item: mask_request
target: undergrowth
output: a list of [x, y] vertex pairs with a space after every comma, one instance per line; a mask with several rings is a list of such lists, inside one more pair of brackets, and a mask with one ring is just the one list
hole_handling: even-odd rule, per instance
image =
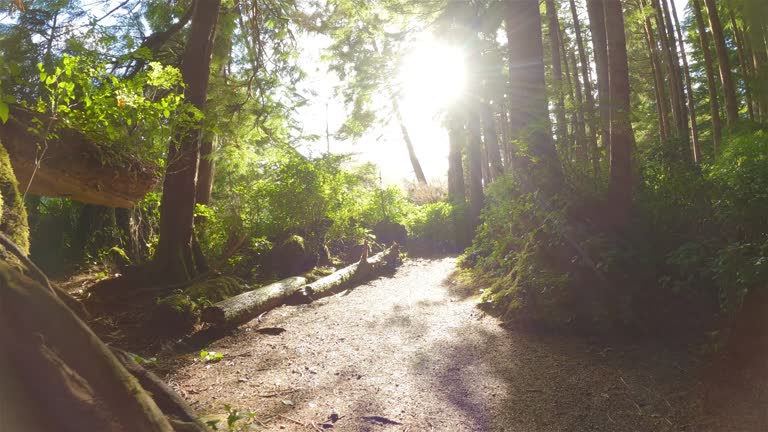
[[702, 333], [729, 325], [751, 292], [764, 289], [768, 278], [768, 227], [765, 217], [768, 212], [768, 136], [764, 130], [736, 132], [727, 139], [717, 160], [696, 167], [667, 156], [663, 146], [646, 149], [635, 196], [632, 223], [620, 232], [605, 229], [600, 214], [605, 205], [583, 183], [571, 182], [569, 194], [546, 198], [537, 193], [523, 194], [512, 175], [501, 179], [489, 187], [482, 222], [472, 245], [459, 260], [470, 277], [485, 287], [483, 301], [506, 319], [559, 328], [627, 328], [649, 333]]

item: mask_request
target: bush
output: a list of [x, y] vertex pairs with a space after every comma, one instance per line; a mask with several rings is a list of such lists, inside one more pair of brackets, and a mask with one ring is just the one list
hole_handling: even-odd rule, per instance
[[514, 179], [506, 176], [489, 187], [481, 225], [472, 246], [461, 258], [462, 265], [486, 287], [484, 299], [508, 319], [520, 319], [550, 325], [586, 325], [603, 328], [624, 325], [649, 331], [701, 331], [721, 324], [720, 317], [737, 312], [750, 291], [764, 288], [768, 283], [768, 170], [768, 138], [764, 131], [747, 131], [732, 135], [727, 139], [717, 160], [700, 168], [692, 166], [660, 146], [644, 149], [641, 181], [635, 195], [633, 223], [625, 231], [611, 233], [599, 224], [599, 205], [593, 205], [589, 194], [579, 190], [579, 184], [570, 184], [571, 193], [546, 202], [535, 194], [522, 194]]

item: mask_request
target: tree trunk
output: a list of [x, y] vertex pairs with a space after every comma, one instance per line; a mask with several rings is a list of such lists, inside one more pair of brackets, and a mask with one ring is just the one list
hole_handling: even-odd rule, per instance
[[[764, 122], [768, 121], [768, 42], [765, 40], [768, 35], [768, 29], [764, 24], [764, 18], [765, 14], [758, 10], [748, 15], [755, 15], [751, 19], [750, 37], [753, 63], [754, 77], [754, 96], [757, 100], [760, 121]], [[763, 6], [763, 10], [768, 9], [768, 7]]]
[[710, 103], [710, 112], [712, 120], [713, 154], [716, 155], [721, 145], [722, 137], [722, 126], [721, 122], [717, 86], [717, 82], [715, 76], [714, 68], [705, 21], [704, 21], [701, 8], [700, 0], [692, 0], [693, 9], [698, 29], [700, 43], [704, 60], [705, 71], [707, 78]]
[[479, 225], [482, 208], [484, 199], [483, 194], [482, 151], [481, 153], [482, 144], [479, 114], [475, 111], [470, 109], [467, 113], [467, 128], [469, 136], [467, 161], [468, 163], [469, 187], [469, 217], [471, 230]]
[[[678, 94], [679, 107], [678, 130], [680, 139], [689, 142], [688, 109], [684, 81], [684, 72], [681, 63], [681, 57], [678, 49], [676, 32], [674, 27], [671, 13], [666, 0], [661, 0], [661, 8], [669, 40], [669, 47], [672, 57]], [[686, 151], [682, 151], [684, 156], [690, 154]]]
[[466, 144], [466, 134], [463, 124], [454, 109], [449, 115], [449, 157], [448, 180], [448, 193], [449, 201], [453, 203], [463, 205], [465, 202], [465, 195], [466, 189], [464, 180], [462, 151]]
[[752, 80], [751, 63], [746, 55], [744, 36], [737, 24], [736, 18], [732, 8], [728, 8], [729, 16], [732, 27], [735, 44], [739, 61], [739, 65], [741, 70], [744, 84], [745, 100], [747, 108], [747, 113], [750, 120], [754, 122], [755, 118], [754, 102], [752, 96], [751, 88]]
[[391, 98], [394, 110], [401, 132], [404, 141], [406, 145], [410, 161], [416, 178], [419, 184], [427, 185], [427, 180], [417, 156], [411, 139], [400, 110], [399, 104], [393, 94]]
[[690, 69], [688, 64], [684, 41], [675, 5], [674, 0], [670, 0], [672, 15], [677, 32], [680, 51], [683, 63], [684, 72], [690, 119], [691, 145], [691, 151], [694, 164], [699, 164], [701, 160], [699, 137], [695, 103], [691, 81]]
[[560, 26], [558, 18], [558, 13], [554, 0], [545, 0], [546, 10], [548, 21], [549, 39], [552, 64], [552, 86], [554, 91], [555, 109], [555, 133], [558, 143], [561, 147], [567, 146], [566, 134], [567, 136], [567, 125], [565, 109], [563, 78], [563, 70], [560, 49], [559, 30]]
[[[196, 275], [204, 263], [196, 262], [193, 252], [194, 237], [193, 218], [197, 189], [198, 166], [200, 157], [200, 142], [202, 135], [201, 125], [195, 125], [179, 137], [178, 144], [172, 143], [169, 148], [167, 166], [160, 209], [160, 239], [153, 264], [160, 274], [164, 282], [173, 283], [188, 281]], [[220, 4], [220, 0], [197, 2], [192, 20], [189, 39], [184, 52], [181, 69], [185, 84], [185, 93], [188, 101], [202, 111], [205, 107], [214, 39]]]
[[562, 185], [563, 176], [557, 153], [554, 146], [549, 118], [543, 57], [543, 48], [541, 18], [537, 0], [509, 0], [505, 22], [509, 51], [510, 89], [510, 127], [513, 137], [527, 143], [531, 155], [537, 160], [535, 164], [528, 160], [527, 175], [536, 179], [536, 187], [543, 189], [548, 193], [556, 193]]
[[609, 90], [607, 57], [605, 27], [605, 18], [603, 6], [603, 0], [587, 0], [587, 6], [590, 30], [592, 35], [592, 40], [597, 76], [601, 138], [601, 143], [606, 155], [609, 150], [609, 138], [610, 134], [609, 127], [610, 123], [609, 114]]
[[495, 120], [492, 106], [484, 102], [481, 106], [482, 122], [483, 135], [486, 153], [490, 167], [490, 180], [494, 180], [503, 174], [503, 168], [497, 133]]
[[[660, 136], [662, 140], [667, 140], [670, 135], [669, 103], [667, 97], [665, 82], [662, 72], [662, 66], [658, 52], [659, 48], [654, 35], [654, 31], [651, 19], [643, 11], [645, 33], [649, 51], [649, 55], [654, 76], [655, 90], [657, 106], [657, 112], [659, 119], [659, 124]], [[641, 5], [644, 9], [646, 5], [645, 0], [641, 0]]]
[[739, 117], [738, 110], [738, 105], [730, 64], [728, 49], [726, 45], [725, 39], [716, 4], [714, 0], [704, 0], [707, 10], [720, 72], [720, 76], [725, 97], [726, 118], [729, 126], [733, 126], [737, 122]]
[[674, 128], [670, 127], [670, 132], [679, 137], [687, 137], [687, 127], [683, 127], [687, 120], [682, 112], [682, 107], [683, 103], [681, 98], [682, 88], [680, 77], [677, 71], [679, 66], [678, 62], [673, 55], [671, 45], [670, 36], [667, 31], [666, 22], [664, 15], [664, 11], [659, 0], [651, 0], [655, 13], [655, 18], [659, 35], [659, 39], [669, 82], [669, 92], [671, 103], [672, 122]]
[[[23, 385], [24, 391], [20, 400], [31, 404], [42, 424], [27, 424], [10, 430], [41, 432], [50, 430], [65, 431], [97, 431], [118, 432], [141, 431], [172, 432], [171, 425], [150, 397], [124, 368], [110, 351], [93, 333], [52, 291], [24, 276], [5, 262], [0, 262], [0, 341], [15, 341], [14, 346], [2, 359]], [[0, 407], [0, 426], [26, 407], [9, 407], [2, 403]], [[4, 379], [0, 384], [0, 394], [6, 394], [9, 383]], [[56, 426], [52, 430], [46, 422]]]
[[611, 109], [610, 142], [611, 148], [609, 190], [609, 201], [612, 206], [613, 215], [612, 222], [618, 227], [624, 227], [628, 224], [632, 200], [632, 149], [634, 145], [634, 136], [631, 123], [630, 90], [629, 74], [624, 22], [620, 0], [605, 0], [604, 4], [610, 87], [610, 105]]
[[580, 110], [585, 118], [585, 123], [589, 128], [588, 136], [589, 136], [590, 157], [592, 161], [593, 174], [597, 176], [599, 169], [599, 155], [597, 145], [597, 128], [594, 122], [595, 118], [595, 102], [592, 85], [590, 71], [590, 61], [588, 57], [584, 46], [580, 20], [576, 6], [575, 0], [570, 0], [570, 5], [577, 45], [582, 82], [584, 87], [584, 101], [587, 103], [585, 108], [580, 103]]
[[587, 143], [586, 126], [586, 119], [584, 97], [581, 83], [579, 77], [577, 57], [573, 50], [569, 50], [565, 47], [563, 47], [569, 58], [573, 70], [571, 91], [569, 92], [575, 106], [574, 111], [575, 116], [574, 139], [574, 144], [586, 158], [585, 160], [593, 160], [593, 156], [590, 151]]

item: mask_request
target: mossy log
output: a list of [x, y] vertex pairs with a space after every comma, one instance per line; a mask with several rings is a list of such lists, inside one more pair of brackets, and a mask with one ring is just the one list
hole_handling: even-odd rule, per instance
[[0, 125], [0, 140], [7, 151], [21, 190], [34, 195], [69, 198], [76, 201], [110, 207], [131, 208], [160, 182], [158, 166], [126, 154], [107, 154], [95, 143], [76, 130], [65, 128], [56, 128], [56, 136], [44, 140], [41, 133], [35, 133], [33, 120], [37, 119], [45, 126], [50, 121], [41, 115], [17, 106], [12, 106], [8, 122]]
[[204, 322], [223, 327], [233, 327], [249, 321], [257, 317], [262, 313], [284, 304], [300, 292], [307, 282], [306, 278], [300, 277], [291, 277], [277, 282], [230, 298], [203, 309], [201, 317]]
[[202, 321], [220, 327], [233, 327], [244, 323], [270, 310], [287, 303], [305, 303], [336, 292], [341, 289], [364, 282], [382, 274], [399, 264], [399, 246], [394, 246], [368, 259], [365, 253], [359, 262], [344, 268], [330, 275], [307, 285], [305, 278], [297, 277], [285, 279], [273, 284], [228, 299], [202, 310]]
[[387, 271], [395, 268], [400, 262], [400, 253], [399, 246], [395, 243], [393, 246], [369, 258], [365, 252], [362, 259], [358, 262], [342, 269], [330, 275], [320, 279], [304, 287], [303, 292], [306, 296], [312, 300], [336, 293], [340, 290], [365, 282], [381, 275]]

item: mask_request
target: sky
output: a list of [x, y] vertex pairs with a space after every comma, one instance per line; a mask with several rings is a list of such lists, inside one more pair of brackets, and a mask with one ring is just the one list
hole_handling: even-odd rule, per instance
[[[340, 84], [338, 78], [327, 70], [327, 65], [320, 60], [322, 50], [330, 44], [329, 38], [317, 36], [306, 36], [298, 43], [301, 47], [300, 62], [310, 76], [303, 86], [314, 91], [307, 106], [300, 109], [297, 117], [303, 125], [305, 134], [315, 134], [322, 137], [318, 142], [302, 144], [299, 150], [308, 155], [319, 155], [326, 151], [326, 121], [330, 131], [330, 151], [336, 153], [355, 153], [356, 162], [373, 162], [379, 166], [382, 179], [388, 184], [402, 184], [404, 180], [414, 181], [414, 177], [404, 142], [398, 125], [394, 123], [373, 129], [357, 140], [339, 141], [332, 136], [344, 122], [346, 115], [342, 101], [335, 95], [334, 88]], [[400, 71], [404, 87], [403, 98], [400, 103], [405, 121], [423, 169], [428, 180], [444, 179], [448, 165], [448, 133], [442, 125], [439, 117], [440, 107], [433, 100], [453, 96], [461, 90], [457, 84], [446, 84], [460, 79], [460, 77], [450, 77], [445, 81], [431, 82], [429, 76], [441, 76], [440, 69], [461, 60], [461, 54], [449, 49], [440, 50], [444, 56], [454, 57], [450, 59], [429, 57], [429, 53], [434, 51], [434, 46], [425, 34], [426, 42], [416, 49], [411, 59], [404, 62], [404, 67], [415, 71]], [[674, 0], [680, 20], [685, 19], [688, 0]], [[449, 89], [445, 95], [436, 90], [441, 87]], [[587, 19], [585, 11], [581, 14], [586, 26]]]
[[[330, 132], [330, 150], [335, 153], [355, 153], [357, 162], [374, 162], [379, 166], [382, 179], [388, 183], [399, 183], [404, 179], [413, 180], [413, 172], [399, 126], [395, 122], [375, 127], [359, 139], [340, 141], [333, 136], [346, 119], [346, 112], [342, 100], [335, 94], [335, 88], [341, 84], [335, 74], [327, 72], [327, 65], [320, 60], [322, 49], [330, 45], [330, 40], [320, 36], [310, 36], [299, 42], [301, 48], [300, 63], [308, 73], [308, 79], [303, 84], [304, 88], [313, 92], [309, 104], [299, 110], [296, 117], [303, 125], [303, 133], [321, 136], [320, 141], [303, 144], [299, 150], [308, 155], [319, 155], [327, 150], [326, 131], [326, 121]], [[404, 81], [404, 97], [399, 100], [404, 119], [426, 177], [432, 179], [444, 177], [447, 169], [448, 141], [447, 131], [442, 127], [439, 118], [439, 107], [432, 102], [442, 102], [441, 94], [436, 94], [435, 88], [446, 81], [429, 82], [429, 74], [436, 75], [434, 69], [446, 66], [437, 59], [435, 64], [425, 65], [423, 53], [416, 52], [411, 60], [406, 60], [400, 79]], [[446, 52], [447, 56], [455, 55], [456, 61], [461, 62], [460, 53]], [[434, 48], [434, 44], [428, 42], [424, 49]], [[454, 92], [458, 93], [461, 89], [454, 85]]]

